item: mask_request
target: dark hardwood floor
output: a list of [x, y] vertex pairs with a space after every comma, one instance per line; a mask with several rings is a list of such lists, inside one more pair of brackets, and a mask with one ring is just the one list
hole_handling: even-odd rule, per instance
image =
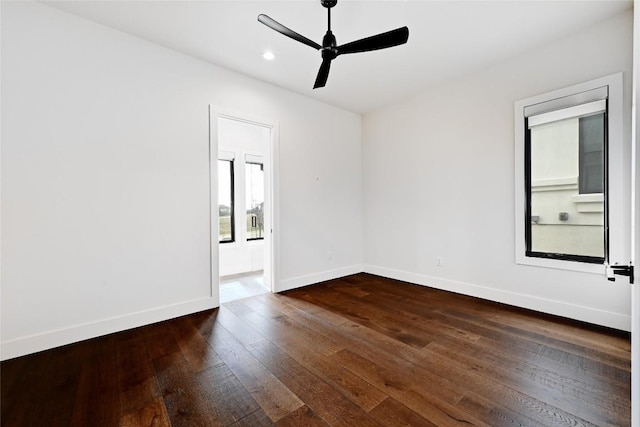
[[291, 426], [630, 426], [630, 343], [628, 334], [365, 274], [360, 274], [276, 295], [261, 295], [224, 304], [220, 308], [3, 362], [1, 366], [2, 426], [259, 426], [266, 425]]

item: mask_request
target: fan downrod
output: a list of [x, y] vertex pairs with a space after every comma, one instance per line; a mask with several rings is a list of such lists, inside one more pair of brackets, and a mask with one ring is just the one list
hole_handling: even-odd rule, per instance
[[324, 7], [329, 9], [337, 5], [337, 0], [321, 0], [321, 5]]

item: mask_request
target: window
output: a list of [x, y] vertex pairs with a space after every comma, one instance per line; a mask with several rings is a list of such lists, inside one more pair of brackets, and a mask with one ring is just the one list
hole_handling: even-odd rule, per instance
[[264, 168], [262, 162], [255, 156], [248, 156], [245, 165], [246, 198], [247, 234], [247, 240], [258, 240], [264, 238]]
[[[608, 91], [605, 87], [575, 96], [566, 97], [559, 108], [558, 101], [554, 100], [525, 109], [526, 133], [525, 146], [527, 207], [526, 232], [526, 256], [564, 259], [584, 262], [603, 263], [606, 255], [606, 216], [604, 200], [604, 153], [606, 149], [605, 120]], [[578, 195], [586, 193], [597, 193], [603, 195], [597, 201], [591, 200], [590, 209], [582, 209]]]
[[219, 215], [219, 243], [235, 242], [234, 212], [234, 160], [221, 160], [218, 160], [218, 193]]
[[244, 154], [243, 150], [226, 151], [218, 150], [218, 179], [219, 243], [239, 242], [241, 246], [245, 241], [264, 240], [265, 204], [265, 177], [263, 156]]
[[[621, 73], [520, 101], [515, 102], [516, 157], [516, 262], [525, 264], [594, 272], [605, 272], [601, 266], [610, 262], [611, 254], [612, 232], [618, 246], [624, 225], [620, 220], [621, 210], [617, 203], [620, 199], [620, 183], [622, 132]], [[614, 192], [610, 192], [612, 179], [616, 184]], [[612, 146], [614, 151], [614, 164], [611, 155]], [[612, 205], [614, 210], [615, 224], [612, 218]], [[616, 165], [612, 173], [611, 164]], [[616, 203], [611, 203], [612, 196]]]

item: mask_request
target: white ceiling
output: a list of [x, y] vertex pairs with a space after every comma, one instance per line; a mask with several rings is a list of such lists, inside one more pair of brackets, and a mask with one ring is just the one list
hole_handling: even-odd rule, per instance
[[[459, 1], [455, 0], [439, 1], [416, 0], [370, 1], [341, 0], [332, 10], [332, 30], [340, 44], [403, 26], [409, 26], [410, 34], [406, 45], [378, 51], [340, 56], [333, 63], [326, 88], [312, 89], [321, 58], [320, 52], [275, 32], [257, 21], [257, 15], [263, 13], [320, 44], [326, 30], [327, 13], [318, 0], [280, 1], [45, 1], [50, 5], [214, 64], [358, 113], [365, 113], [452, 78], [472, 72], [567, 35], [617, 14], [632, 6], [632, 0], [514, 1]], [[275, 61], [266, 61], [261, 56], [266, 49], [276, 54]]]

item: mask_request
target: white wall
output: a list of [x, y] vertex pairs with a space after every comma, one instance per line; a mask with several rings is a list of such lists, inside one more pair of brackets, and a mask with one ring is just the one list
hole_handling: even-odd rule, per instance
[[[630, 93], [631, 49], [631, 13], [624, 14], [588, 31], [450, 84], [424, 91], [412, 99], [369, 114], [364, 118], [234, 73], [37, 3], [2, 2], [1, 254], [1, 357], [8, 358], [214, 306], [210, 283], [208, 153], [208, 104], [254, 116], [271, 118], [279, 123], [279, 224], [277, 292], [362, 270], [363, 251], [366, 271], [625, 329], [629, 328], [629, 287], [620, 280], [613, 284], [591, 274], [516, 265], [514, 259], [513, 196], [514, 192], [513, 101], [618, 71], [625, 71], [625, 93]], [[444, 260], [442, 267], [436, 267], [436, 256]]]
[[[364, 249], [365, 270], [373, 273], [623, 329], [630, 328], [630, 287], [624, 279], [609, 283], [604, 276], [514, 264], [514, 101], [620, 71], [624, 71], [625, 107], [625, 158], [630, 159], [630, 130], [632, 47], [632, 14], [630, 10], [584, 32], [528, 53], [465, 78], [421, 92], [411, 99], [368, 114], [363, 119]], [[443, 258], [443, 266], [436, 266], [437, 257]], [[628, 164], [624, 171], [629, 182]]]
[[[215, 306], [210, 280], [208, 104], [254, 116], [274, 118], [279, 123], [279, 242], [277, 291], [362, 270], [361, 211], [361, 120], [358, 115], [329, 106], [188, 57], [38, 3], [2, 2], [2, 84], [1, 331], [3, 359]], [[327, 260], [327, 250], [333, 250], [332, 260]]]

